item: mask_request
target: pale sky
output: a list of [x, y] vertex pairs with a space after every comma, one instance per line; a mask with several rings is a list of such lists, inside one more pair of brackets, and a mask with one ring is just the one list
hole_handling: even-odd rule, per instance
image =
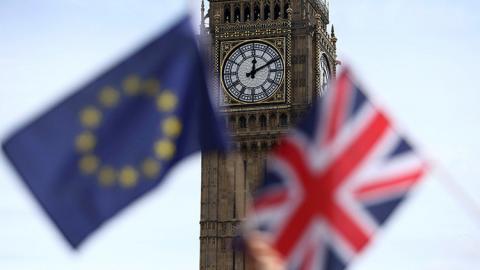
[[[399, 0], [332, 0], [330, 4], [331, 20], [335, 25], [338, 42], [339, 60], [350, 65], [372, 97], [387, 110], [400, 127], [426, 155], [437, 161], [480, 206], [480, 167], [476, 162], [480, 147], [480, 105], [480, 90], [475, 80], [480, 46], [480, 2], [471, 0], [448, 1], [444, 0], [403, 1]], [[0, 140], [5, 139], [13, 130], [58, 101], [139, 46], [165, 27], [185, 9], [194, 10], [198, 16], [199, 9], [188, 4], [195, 1], [129, 0], [120, 1], [64, 0], [24, 1], [2, 0], [0, 6]], [[53, 225], [44, 214], [2, 155], [0, 161], [0, 269], [13, 270], [49, 269], [199, 269], [200, 155], [194, 156], [175, 169], [169, 176], [165, 184], [124, 211], [88, 240], [79, 251], [72, 251]], [[455, 269], [477, 269], [480, 265], [480, 208], [471, 212], [444, 184], [445, 174], [436, 169], [415, 191], [369, 247], [350, 267], [355, 270], [412, 269], [432, 270]]]

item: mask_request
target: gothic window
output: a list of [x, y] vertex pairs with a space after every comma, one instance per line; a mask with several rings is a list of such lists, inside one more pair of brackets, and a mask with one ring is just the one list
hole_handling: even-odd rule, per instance
[[250, 19], [251, 12], [251, 8], [249, 3], [246, 3], [244, 9], [244, 15], [245, 21], [249, 21]]
[[264, 19], [266, 20], [270, 18], [270, 6], [267, 2], [264, 7]]
[[280, 10], [281, 12], [280, 4], [277, 0], [275, 3], [274, 10], [274, 18], [275, 20], [279, 18], [280, 16]]
[[277, 118], [276, 114], [272, 113], [274, 114], [271, 114], [269, 120], [271, 127], [276, 127], [277, 125]]
[[225, 250], [226, 245], [227, 247], [226, 240], [227, 239], [222, 239], [221, 244], [221, 250]]
[[265, 115], [261, 115], [259, 119], [260, 123], [260, 127], [263, 129], [265, 129], [267, 126], [267, 117]]
[[285, 5], [284, 6], [284, 12], [283, 14], [285, 19], [289, 18], [288, 17], [288, 15], [287, 11], [290, 7], [290, 1], [286, 1]]
[[254, 20], [259, 20], [260, 18], [260, 7], [258, 2], [255, 2], [254, 7]]
[[[241, 146], [241, 150], [242, 152], [246, 152], [247, 150], [247, 145], [244, 143], [242, 143]], [[244, 162], [245, 168], [246, 171], [246, 164], [248, 163]]]
[[297, 113], [292, 113], [291, 117], [292, 123], [295, 123], [293, 124], [297, 123], [298, 117]]
[[288, 125], [288, 118], [286, 114], [282, 113], [280, 116], [280, 126], [285, 127]]
[[276, 148], [278, 145], [278, 143], [274, 141], [271, 146], [272, 149]]
[[252, 128], [256, 126], [256, 117], [252, 115], [252, 117], [251, 115], [248, 119], [248, 125], [251, 129]]
[[262, 142], [261, 145], [261, 150], [265, 151], [268, 150], [268, 146], [266, 142]]
[[239, 119], [239, 127], [243, 129], [246, 128], [246, 118], [243, 116], [242, 115]]
[[234, 116], [230, 116], [229, 121], [229, 125], [228, 125], [230, 129], [231, 129], [235, 128], [235, 124], [236, 120]]
[[238, 6], [237, 5], [234, 9], [234, 17], [233, 22], [239, 22], [240, 20], [240, 7]]
[[231, 20], [230, 15], [231, 17], [230, 6], [228, 5], [227, 4], [224, 8], [224, 22], [231, 22]]

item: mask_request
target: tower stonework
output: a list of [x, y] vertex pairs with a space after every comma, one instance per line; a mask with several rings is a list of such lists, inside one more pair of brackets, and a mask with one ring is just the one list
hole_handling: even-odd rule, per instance
[[212, 97], [220, 109], [231, 132], [233, 153], [226, 155], [215, 153], [202, 155], [200, 262], [200, 269], [211, 270], [236, 269], [240, 270], [251, 269], [242, 252], [235, 252], [232, 247], [233, 240], [247, 211], [249, 201], [256, 187], [263, 177], [266, 153], [275, 146], [279, 137], [304, 114], [315, 98], [323, 92], [328, 81], [336, 72], [336, 38], [333, 32], [326, 32], [329, 21], [329, 6], [327, 0], [209, 0], [208, 12], [202, 4], [201, 42], [207, 47], [212, 63], [213, 78]]

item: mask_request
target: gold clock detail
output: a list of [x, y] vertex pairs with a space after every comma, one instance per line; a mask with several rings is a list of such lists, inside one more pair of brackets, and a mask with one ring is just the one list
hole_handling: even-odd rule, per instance
[[277, 49], [268, 43], [260, 41], [252, 41], [241, 44], [235, 48], [227, 56], [222, 66], [222, 79], [223, 87], [231, 97], [240, 102], [247, 103], [254, 103], [266, 100], [275, 94], [282, 84], [284, 76], [284, 61], [281, 55]]

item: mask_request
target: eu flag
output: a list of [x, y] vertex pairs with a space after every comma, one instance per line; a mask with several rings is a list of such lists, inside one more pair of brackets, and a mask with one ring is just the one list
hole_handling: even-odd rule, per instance
[[123, 208], [159, 184], [171, 167], [187, 155], [199, 150], [223, 150], [225, 146], [225, 135], [223, 127], [210, 103], [205, 75], [205, 69], [188, 18], [183, 18], [172, 28], [123, 61], [17, 132], [3, 144], [4, 151], [33, 194], [73, 247], [77, 247], [92, 232]]

